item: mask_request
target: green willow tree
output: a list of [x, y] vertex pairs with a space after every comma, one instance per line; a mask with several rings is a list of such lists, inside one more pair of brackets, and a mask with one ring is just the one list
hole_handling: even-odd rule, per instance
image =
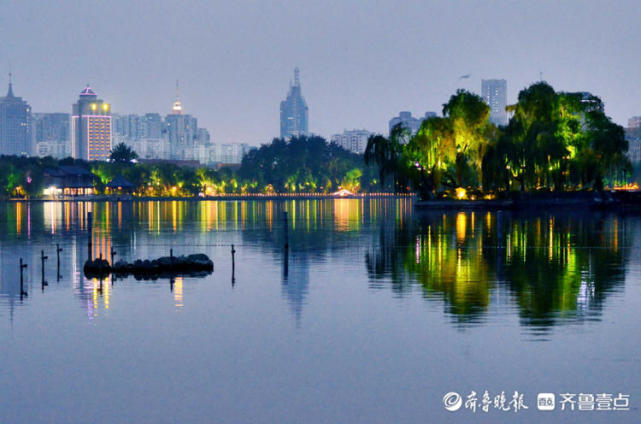
[[369, 137], [364, 156], [365, 164], [370, 165], [376, 165], [378, 169], [381, 187], [385, 187], [386, 178], [391, 176], [394, 190], [406, 191], [407, 185], [408, 170], [403, 160], [404, 143], [411, 135], [410, 131], [401, 124], [397, 124], [392, 129], [388, 138], [381, 135], [373, 135]]
[[514, 182], [521, 191], [545, 189], [555, 190], [592, 189], [602, 190], [605, 182], [612, 183], [623, 181], [631, 166], [625, 155], [628, 147], [621, 127], [613, 123], [603, 112], [603, 105], [600, 99], [587, 93], [558, 93], [546, 82], [538, 82], [519, 92], [518, 103], [508, 108], [514, 114], [508, 125], [484, 155], [481, 167], [484, 185], [489, 189], [510, 190]]
[[[443, 107], [443, 116], [450, 121], [456, 152], [455, 169], [456, 182], [459, 187], [467, 184], [481, 183], [475, 180], [481, 173], [482, 160], [490, 143], [492, 137], [495, 133], [495, 126], [489, 122], [490, 108], [481, 97], [468, 91], [459, 89]], [[469, 171], [470, 166], [474, 172]]]
[[435, 117], [424, 120], [419, 130], [404, 149], [404, 158], [414, 187], [424, 196], [429, 196], [431, 192], [443, 186], [451, 188], [468, 186], [475, 187], [480, 186], [483, 159], [497, 134], [497, 128], [489, 122], [490, 107], [479, 96], [464, 90], [458, 90], [443, 107], [443, 117]]

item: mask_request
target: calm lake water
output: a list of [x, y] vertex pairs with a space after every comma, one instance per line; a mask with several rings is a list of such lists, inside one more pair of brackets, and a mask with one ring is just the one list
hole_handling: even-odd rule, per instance
[[[260, 423], [612, 422], [641, 423], [641, 217], [611, 214], [567, 212], [519, 215], [506, 212], [414, 212], [409, 200], [345, 200], [76, 203], [0, 203], [0, 423], [173, 423], [177, 422]], [[93, 254], [108, 257], [112, 247], [124, 260], [203, 252], [215, 261], [215, 272], [207, 277], [138, 281], [133, 277], [112, 281], [88, 280], [81, 274], [91, 236]], [[560, 411], [560, 393], [585, 394], [583, 405], [590, 405], [590, 394], [629, 395], [629, 411], [578, 411]], [[447, 412], [442, 399], [447, 392], [458, 392], [466, 401], [471, 392], [477, 393], [478, 408]], [[505, 392], [505, 409], [517, 390], [528, 409], [501, 411], [492, 402]], [[537, 411], [538, 392], [556, 393], [556, 411]], [[23, 277], [27, 297], [20, 295], [19, 260], [21, 256], [28, 265]], [[289, 252], [284, 250], [284, 210], [289, 213]], [[41, 286], [41, 250], [49, 257], [44, 273], [49, 286]], [[90, 209], [94, 216], [93, 231], [89, 236], [85, 216]], [[487, 413], [480, 408], [485, 390], [492, 400]], [[57, 275], [55, 244], [60, 244], [60, 279]], [[232, 279], [231, 244], [235, 244], [235, 271]]]

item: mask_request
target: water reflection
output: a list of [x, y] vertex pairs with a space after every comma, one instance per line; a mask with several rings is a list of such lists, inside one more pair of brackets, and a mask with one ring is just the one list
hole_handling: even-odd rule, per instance
[[366, 255], [367, 267], [375, 289], [385, 287], [380, 281], [390, 278], [392, 290], [400, 295], [412, 292], [414, 280], [419, 283], [425, 297], [444, 299], [447, 310], [457, 324], [463, 325], [483, 322], [493, 304], [501, 302], [510, 304], [517, 308], [522, 324], [541, 334], [553, 324], [599, 318], [606, 295], [623, 283], [626, 259], [632, 242], [631, 232], [625, 221], [615, 215], [585, 214], [525, 215], [506, 212], [417, 213], [410, 225], [380, 225], [378, 238]]
[[[635, 219], [603, 214], [550, 214], [528, 215], [498, 212], [414, 213], [410, 200], [360, 199], [265, 201], [72, 202], [0, 203], [0, 312], [8, 310], [11, 317], [17, 304], [29, 304], [29, 298], [20, 302], [17, 261], [20, 256], [30, 265], [26, 278], [28, 290], [39, 281], [39, 255], [44, 246], [49, 257], [49, 268], [55, 270], [53, 246], [58, 242], [64, 249], [61, 255], [61, 284], [69, 284], [74, 295], [92, 319], [110, 308], [113, 288], [110, 281], [88, 280], [82, 276], [82, 266], [88, 256], [129, 260], [167, 255], [171, 247], [178, 252], [210, 251], [218, 246], [236, 243], [237, 248], [250, 249], [268, 257], [281, 268], [280, 294], [289, 306], [295, 320], [299, 325], [309, 295], [315, 267], [331, 261], [335, 266], [336, 278], [341, 279], [341, 269], [363, 259], [372, 290], [391, 289], [395, 296], [404, 297], [418, 293], [430, 301], [440, 302], [456, 326], [470, 326], [486, 322], [488, 317], [503, 313], [517, 313], [523, 326], [533, 333], [543, 335], [556, 324], [599, 319], [608, 294], [622, 287]], [[189, 279], [177, 278], [169, 284], [174, 307], [183, 308], [185, 287]], [[93, 213], [93, 228], [88, 233], [87, 212]], [[287, 225], [284, 220], [285, 210], [288, 214]]]

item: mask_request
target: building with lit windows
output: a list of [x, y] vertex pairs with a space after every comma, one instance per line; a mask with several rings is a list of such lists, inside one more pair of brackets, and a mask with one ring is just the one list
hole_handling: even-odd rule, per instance
[[77, 103], [73, 105], [72, 112], [72, 116], [71, 153], [73, 158], [92, 161], [97, 160], [106, 160], [109, 158], [111, 149], [111, 130], [112, 126], [111, 117], [111, 108], [109, 104], [98, 98], [95, 92], [88, 86], [81, 92]]
[[490, 79], [488, 80], [482, 80], [481, 89], [483, 99], [490, 107], [490, 121], [496, 125], [507, 125], [508, 117], [506, 109], [507, 103], [507, 81], [504, 79]]

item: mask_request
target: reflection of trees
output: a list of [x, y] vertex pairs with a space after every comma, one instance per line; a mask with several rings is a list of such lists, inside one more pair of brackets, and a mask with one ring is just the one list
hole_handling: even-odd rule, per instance
[[416, 216], [412, 223], [404, 225], [381, 225], [379, 242], [367, 252], [365, 260], [370, 277], [379, 288], [381, 280], [390, 278], [394, 292], [401, 293], [411, 290], [414, 281], [419, 283], [426, 297], [437, 296], [445, 300], [449, 313], [459, 322], [476, 321], [484, 315], [494, 296], [508, 297], [517, 303], [524, 325], [545, 326], [553, 325], [559, 318], [581, 317], [584, 313], [599, 312], [607, 292], [623, 280], [625, 247], [630, 245], [630, 234], [617, 217], [593, 214], [573, 215], [563, 214], [532, 216], [507, 213], [471, 212], [429, 213]]
[[625, 228], [620, 228], [619, 218], [590, 215], [576, 216], [547, 216], [524, 220], [511, 219], [509, 231], [505, 236], [506, 242], [505, 267], [501, 277], [508, 282], [510, 290], [518, 301], [521, 316], [524, 324], [540, 326], [552, 325], [557, 318], [580, 317], [582, 313], [600, 310], [605, 296], [612, 287], [624, 280], [624, 253], [630, 244], [630, 235]]

